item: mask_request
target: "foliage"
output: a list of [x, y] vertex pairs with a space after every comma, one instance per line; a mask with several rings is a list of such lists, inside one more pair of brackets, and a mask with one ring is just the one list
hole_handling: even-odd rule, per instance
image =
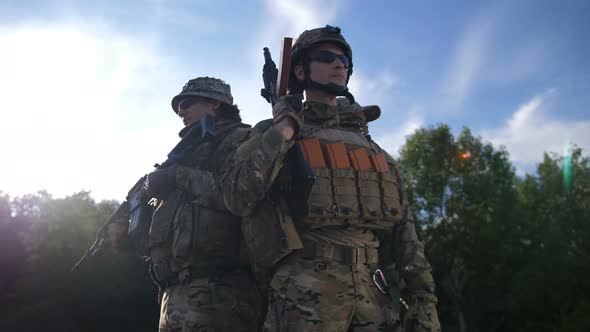
[[507, 151], [498, 149], [476, 137], [465, 127], [456, 139], [445, 124], [434, 128], [420, 129], [410, 136], [401, 151], [399, 161], [417, 222], [421, 226], [428, 256], [432, 264], [438, 287], [440, 317], [445, 331], [566, 330], [581, 330], [589, 325], [580, 308], [588, 308], [588, 299], [581, 294], [588, 294], [589, 269], [583, 262], [589, 261], [588, 232], [589, 208], [588, 193], [590, 172], [587, 159], [582, 158], [580, 149], [574, 149], [571, 160], [573, 171], [573, 186], [568, 192], [563, 185], [563, 159], [546, 155], [538, 169], [537, 176], [528, 175], [522, 180], [516, 176]]
[[2, 261], [10, 264], [2, 266], [2, 271], [8, 272], [5, 277], [7, 288], [2, 294], [2, 302], [10, 304], [10, 313], [2, 324], [10, 330], [116, 331], [155, 330], [158, 313], [155, 290], [147, 274], [145, 265], [139, 258], [117, 256], [110, 253], [91, 259], [77, 271], [70, 273], [70, 269], [93, 241], [96, 229], [116, 208], [117, 202], [95, 203], [86, 191], [61, 199], [54, 199], [44, 191], [34, 195], [28, 195], [10, 200], [8, 196], [0, 198], [0, 211], [8, 206], [11, 212], [3, 223], [2, 238], [12, 239], [10, 246], [14, 249], [9, 252], [3, 250]]
[[589, 309], [590, 279], [590, 269], [587, 263], [590, 259], [590, 208], [590, 170], [587, 158], [583, 158], [580, 149], [576, 148], [572, 153], [572, 167], [573, 179], [571, 188], [567, 189], [562, 180], [564, 172], [564, 158], [545, 154], [543, 162], [538, 166], [537, 176], [529, 175], [518, 184], [519, 201], [524, 212], [523, 235], [529, 240], [523, 250], [524, 255], [521, 268], [515, 272], [513, 279], [514, 296], [507, 301], [511, 314], [515, 319], [520, 316], [531, 317], [530, 321], [523, 325], [522, 330], [559, 330], [566, 331], [590, 329], [590, 320], [587, 315], [582, 315], [582, 310]]

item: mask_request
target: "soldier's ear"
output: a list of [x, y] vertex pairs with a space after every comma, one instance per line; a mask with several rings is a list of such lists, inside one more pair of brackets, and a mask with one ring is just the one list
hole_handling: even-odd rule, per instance
[[299, 64], [301, 65], [296, 65], [294, 68], [294, 74], [298, 81], [303, 81], [305, 80], [305, 73], [303, 67], [303, 65]]

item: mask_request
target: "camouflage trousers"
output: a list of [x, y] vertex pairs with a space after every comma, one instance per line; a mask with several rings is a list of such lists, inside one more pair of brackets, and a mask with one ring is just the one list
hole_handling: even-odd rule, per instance
[[249, 271], [239, 270], [218, 276], [192, 279], [189, 283], [168, 287], [163, 294], [160, 313], [159, 332], [235, 331], [256, 331], [256, 326], [260, 310], [260, 299], [254, 280]]
[[264, 331], [304, 331], [308, 332], [317, 331], [327, 332], [336, 331], [400, 331], [400, 322], [399, 315], [394, 309], [391, 299], [379, 291], [372, 281], [372, 272], [368, 264], [348, 265], [320, 258], [308, 259], [296, 255], [288, 258], [280, 265], [271, 281], [269, 292], [269, 305], [264, 327]]

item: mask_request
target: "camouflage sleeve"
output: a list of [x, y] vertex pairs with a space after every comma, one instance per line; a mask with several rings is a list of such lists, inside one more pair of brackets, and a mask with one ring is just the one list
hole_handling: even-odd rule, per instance
[[282, 134], [272, 126], [272, 120], [262, 122], [250, 130], [249, 136], [241, 134], [228, 136], [222, 145], [232, 147], [228, 149], [221, 148], [219, 153], [224, 153], [222, 167], [214, 172], [186, 166], [177, 165], [176, 176], [176, 183], [179, 188], [194, 195], [193, 202], [203, 206], [223, 210], [228, 210], [237, 215], [247, 215], [268, 190], [276, 177], [281, 166], [284, 155], [292, 145], [292, 140], [286, 140]]
[[[387, 236], [381, 238], [386, 242], [382, 245], [385, 250], [390, 252], [392, 257], [383, 257], [385, 262], [393, 261], [397, 270], [403, 279], [409, 291], [412, 292], [420, 290], [429, 289], [434, 286], [431, 264], [427, 261], [424, 252], [424, 246], [418, 237], [411, 209], [406, 195], [403, 189], [403, 179], [400, 173], [394, 158], [374, 142], [374, 148], [378, 151], [384, 153], [391, 171], [397, 179], [398, 185], [398, 192], [400, 200], [400, 211], [402, 218], [400, 223], [393, 229], [393, 233], [391, 237]], [[383, 256], [389, 256], [385, 253], [382, 253]], [[387, 243], [390, 239], [391, 243]]]
[[[441, 332], [436, 306], [437, 300], [431, 266], [424, 255], [424, 245], [417, 236], [414, 220], [408, 200], [403, 188], [403, 180], [395, 161], [389, 154], [382, 150], [385, 154], [390, 168], [397, 179], [400, 204], [401, 221], [393, 230], [393, 237], [385, 237], [392, 239], [391, 243], [384, 243], [384, 247], [389, 249], [391, 253], [391, 259], [395, 262], [393, 271], [398, 271], [403, 279], [403, 283], [408, 291], [407, 310], [403, 318], [402, 327], [403, 331], [420, 331]], [[389, 289], [396, 293], [391, 293], [395, 303], [401, 295], [400, 288], [390, 286]]]
[[224, 171], [220, 177], [220, 184], [224, 197], [226, 207], [234, 214], [244, 216], [251, 213], [257, 202], [261, 200], [269, 189], [277, 176], [286, 153], [293, 144], [293, 140], [287, 140], [282, 133], [272, 126], [272, 120], [267, 120], [259, 123], [252, 130], [252, 135], [245, 141], [240, 144], [230, 158], [229, 166]]
[[430, 264], [425, 257], [423, 244], [418, 238], [416, 233], [415, 226], [409, 206], [406, 201], [402, 207], [403, 218], [401, 224], [396, 228], [393, 238], [394, 243], [393, 248], [393, 255], [401, 274], [405, 281], [407, 286], [410, 291], [421, 290], [425, 287], [434, 285]]
[[403, 190], [403, 181], [395, 163], [390, 163], [390, 166], [398, 179], [402, 218], [401, 223], [394, 229], [392, 249], [394, 261], [410, 292], [421, 290], [434, 285], [430, 263], [427, 260], [424, 253], [424, 246], [418, 237], [416, 231], [412, 213], [406, 196]]

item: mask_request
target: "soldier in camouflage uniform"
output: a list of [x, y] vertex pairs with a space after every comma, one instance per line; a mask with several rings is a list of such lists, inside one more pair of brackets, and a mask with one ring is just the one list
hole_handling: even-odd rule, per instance
[[200, 142], [181, 164], [173, 163], [149, 174], [146, 184], [146, 196], [158, 199], [147, 241], [147, 253], [150, 258], [150, 272], [156, 284], [160, 287], [161, 305], [159, 328], [161, 332], [184, 331], [255, 331], [259, 312], [260, 298], [245, 254], [240, 228], [240, 218], [227, 210], [219, 189], [217, 172], [224, 168], [225, 159], [235, 148], [235, 143], [243, 141], [252, 129], [242, 123], [238, 108], [234, 105], [229, 85], [219, 79], [207, 77], [199, 77], [188, 82], [179, 94], [172, 99], [172, 108], [183, 120], [185, 128], [178, 134], [182, 137], [192, 130], [197, 130]]
[[[402, 180], [394, 159], [371, 140], [366, 131], [366, 120], [374, 116], [375, 109], [363, 113], [360, 127], [357, 120], [339, 116], [336, 96], [344, 96], [351, 101], [347, 106], [357, 107], [346, 86], [352, 72], [352, 50], [337, 27], [328, 26], [303, 32], [293, 46], [291, 68], [290, 95], [279, 99], [273, 110], [274, 119], [259, 123], [248, 138], [238, 147], [221, 182], [227, 206], [234, 213], [243, 215], [242, 230], [253, 265], [262, 280], [269, 280], [268, 310], [263, 329], [270, 331], [391, 331], [403, 329], [407, 331], [439, 331], [434, 283], [430, 265], [424, 255], [423, 245], [417, 236], [407, 199], [402, 189]], [[296, 143], [316, 177], [308, 196], [296, 189], [301, 182], [296, 172], [302, 168], [286, 151]], [[403, 282], [407, 291], [409, 308], [401, 323], [399, 306], [399, 287]], [[297, 95], [303, 92], [307, 95], [303, 108]]]

